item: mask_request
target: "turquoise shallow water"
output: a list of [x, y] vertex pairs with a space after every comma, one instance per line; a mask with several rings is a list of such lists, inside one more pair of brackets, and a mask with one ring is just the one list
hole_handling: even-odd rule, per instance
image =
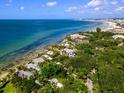
[[0, 59], [5, 56], [15, 52], [16, 51], [27, 51], [36, 47], [40, 45], [40, 46], [45, 45], [51, 44], [61, 40], [62, 39], [68, 34], [75, 32], [82, 31], [90, 30], [102, 25], [102, 23], [98, 22], [83, 21], [69, 20], [0, 20]]

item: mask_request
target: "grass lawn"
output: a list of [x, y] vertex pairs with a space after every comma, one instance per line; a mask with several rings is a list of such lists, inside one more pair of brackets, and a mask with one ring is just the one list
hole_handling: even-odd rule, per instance
[[3, 88], [4, 92], [2, 93], [16, 93], [16, 90], [11, 83], [8, 83], [4, 89]]

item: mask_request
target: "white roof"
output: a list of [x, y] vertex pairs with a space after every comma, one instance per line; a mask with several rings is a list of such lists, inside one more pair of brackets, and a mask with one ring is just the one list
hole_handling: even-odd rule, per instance
[[47, 54], [49, 55], [53, 55], [53, 51], [48, 51]]
[[54, 83], [58, 83], [58, 80], [55, 78], [48, 80], [49, 82]]
[[67, 53], [74, 52], [74, 50], [66, 48], [63, 50], [67, 52]]
[[52, 59], [51, 57], [47, 55], [42, 55], [49, 60], [53, 60]]
[[29, 79], [32, 75], [33, 77], [33, 73], [29, 71], [18, 70], [18, 76], [22, 77], [23, 78], [28, 78]]
[[54, 78], [50, 80], [47, 80], [51, 83], [55, 84], [57, 88], [62, 88], [63, 87], [63, 83], [62, 85], [56, 78]]
[[39, 64], [37, 63], [44, 62], [44, 59], [42, 57], [38, 57], [40, 58], [33, 59], [33, 62]]
[[124, 39], [124, 35], [113, 35], [112, 37], [115, 39], [120, 38]]
[[37, 80], [35, 80], [35, 83], [39, 85], [41, 85], [41, 83]]
[[34, 69], [38, 71], [40, 70], [38, 66], [38, 64], [30, 63], [31, 64], [26, 64], [25, 66], [30, 69], [30, 68]]
[[56, 84], [57, 88], [62, 88], [63, 86], [63, 84], [62, 83], [58, 83]]
[[74, 34], [70, 36], [72, 38], [70, 39], [75, 39], [80, 38], [81, 39], [86, 38], [86, 36], [77, 34]]
[[60, 50], [60, 55], [66, 54], [64, 53], [66, 52], [67, 53], [69, 57], [74, 57], [75, 55], [75, 50], [66, 48], [62, 50]]

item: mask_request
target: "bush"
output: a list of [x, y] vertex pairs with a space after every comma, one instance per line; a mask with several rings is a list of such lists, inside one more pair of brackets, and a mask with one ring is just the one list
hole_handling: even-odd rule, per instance
[[22, 84], [23, 89], [24, 93], [28, 93], [33, 90], [37, 90], [39, 88], [39, 84], [38, 86], [34, 81], [30, 80], [24, 80], [24, 82]]
[[54, 63], [50, 63], [46, 64], [42, 67], [41, 72], [41, 73], [44, 77], [48, 78], [52, 76], [57, 75], [63, 72], [63, 69], [61, 65], [58, 65]]

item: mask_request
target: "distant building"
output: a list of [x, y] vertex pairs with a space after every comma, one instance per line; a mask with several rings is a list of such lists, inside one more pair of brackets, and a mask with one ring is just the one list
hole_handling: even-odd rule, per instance
[[32, 72], [28, 71], [20, 70], [16, 70], [16, 72], [17, 72], [19, 77], [24, 78], [30, 79], [31, 76], [34, 76]]
[[50, 82], [52, 84], [53, 84], [58, 88], [62, 88], [63, 86], [63, 84], [59, 82], [56, 78], [54, 78], [47, 81]]
[[51, 61], [53, 59], [51, 57], [47, 55], [43, 55], [43, 58], [44, 56], [47, 60]]
[[62, 55], [66, 54], [70, 57], [74, 57], [76, 54], [75, 55], [75, 50], [70, 49], [66, 48], [62, 50], [60, 50], [60, 55]]
[[32, 62], [37, 64], [41, 62], [44, 62], [44, 59], [41, 57], [35, 59], [34, 58]]
[[53, 55], [54, 52], [52, 51], [48, 51], [47, 54], [49, 55]]
[[34, 69], [38, 71], [41, 69], [39, 68], [38, 64], [44, 62], [44, 59], [42, 57], [38, 57], [40, 58], [33, 59], [32, 63], [29, 63], [25, 65], [28, 69]]
[[112, 37], [115, 39], [119, 38], [124, 39], [124, 36], [122, 35], [113, 35]]
[[40, 69], [38, 65], [38, 64], [33, 63], [30, 63], [25, 65], [28, 69], [34, 69], [38, 71], [40, 71]]
[[76, 34], [72, 34], [74, 35], [70, 35], [70, 36], [72, 40], [79, 39], [83, 39], [87, 37], [82, 35]]

